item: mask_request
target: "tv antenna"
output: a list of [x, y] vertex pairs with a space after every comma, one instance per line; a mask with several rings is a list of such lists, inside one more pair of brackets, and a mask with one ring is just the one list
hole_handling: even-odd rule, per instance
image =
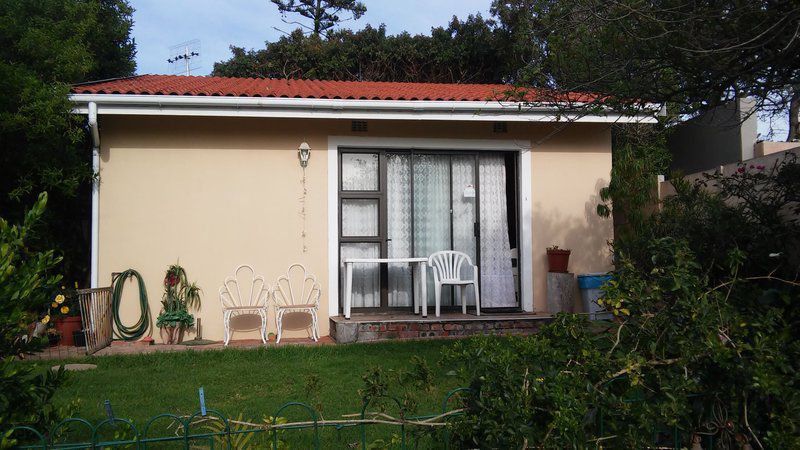
[[196, 70], [200, 68], [201, 64], [200, 55], [200, 43], [199, 39], [195, 39], [179, 44], [170, 47], [170, 57], [166, 60], [170, 65], [170, 73], [178, 75], [191, 75], [192, 70]]

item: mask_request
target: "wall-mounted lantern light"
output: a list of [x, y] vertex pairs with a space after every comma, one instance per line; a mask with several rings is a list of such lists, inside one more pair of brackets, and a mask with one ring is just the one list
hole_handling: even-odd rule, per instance
[[300, 165], [304, 168], [307, 167], [310, 156], [310, 151], [311, 149], [308, 143], [304, 141], [300, 145], [298, 149], [298, 157], [300, 161]]

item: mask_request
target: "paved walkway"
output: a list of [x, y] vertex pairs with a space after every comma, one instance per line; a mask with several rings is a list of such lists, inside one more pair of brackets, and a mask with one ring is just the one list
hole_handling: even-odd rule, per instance
[[[114, 341], [110, 346], [96, 352], [93, 356], [141, 354], [164, 352], [195, 351], [218, 350], [225, 348], [220, 340], [206, 345], [168, 345], [160, 344], [146, 345], [136, 342]], [[323, 336], [317, 343], [307, 338], [284, 338], [281, 343], [276, 345], [274, 340], [270, 340], [267, 344], [263, 344], [260, 339], [242, 340], [232, 340], [229, 344], [228, 348], [244, 349], [268, 347], [299, 345], [311, 346], [324, 345], [331, 345], [335, 343], [330, 336]], [[42, 360], [80, 358], [87, 357], [84, 347], [53, 346], [39, 353], [27, 356], [26, 359]]]

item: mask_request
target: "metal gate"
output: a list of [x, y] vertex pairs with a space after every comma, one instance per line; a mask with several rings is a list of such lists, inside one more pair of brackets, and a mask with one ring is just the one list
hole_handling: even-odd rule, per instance
[[110, 345], [113, 336], [112, 319], [112, 287], [101, 287], [103, 288], [83, 289], [77, 291], [77, 295], [80, 307], [87, 354], [92, 354]]

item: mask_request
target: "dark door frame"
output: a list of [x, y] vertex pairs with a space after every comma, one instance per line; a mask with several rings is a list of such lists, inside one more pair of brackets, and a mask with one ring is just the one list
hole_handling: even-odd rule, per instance
[[[475, 199], [475, 218], [474, 231], [476, 239], [476, 263], [480, 267], [480, 186], [479, 159], [482, 154], [499, 153], [495, 150], [451, 150], [416, 148], [371, 147], [344, 146], [337, 149], [337, 187], [338, 229], [337, 260], [341, 262], [341, 245], [348, 243], [376, 243], [380, 245], [380, 258], [388, 257], [388, 248], [387, 161], [386, 154], [410, 154], [411, 183], [413, 187], [413, 156], [419, 155], [474, 156]], [[379, 203], [379, 217], [378, 236], [342, 236], [342, 199], [377, 199]], [[354, 153], [378, 154], [378, 191], [343, 191], [342, 155]], [[354, 310], [361, 312], [387, 312], [408, 310], [411, 306], [393, 307], [388, 306], [388, 265], [380, 263], [380, 307], [353, 307]], [[518, 224], [519, 214], [519, 156], [515, 154], [513, 159], [514, 163], [514, 214], [507, 219], [515, 221], [516, 243], [519, 252], [521, 238]], [[450, 247], [453, 248], [452, 186], [449, 190], [450, 196]], [[521, 295], [516, 295], [516, 307], [495, 308], [500, 311], [521, 311]], [[412, 208], [412, 237], [412, 255], [415, 244], [414, 235], [414, 217]], [[458, 310], [461, 306], [451, 305], [442, 305], [442, 310]], [[338, 312], [343, 313], [343, 295], [339, 295]], [[452, 183], [452, 158], [449, 163], [450, 178]], [[521, 278], [516, 287], [517, 292], [521, 292]], [[411, 192], [411, 201], [413, 206], [414, 196], [412, 187]], [[341, 263], [339, 263], [339, 276], [341, 280]], [[503, 154], [512, 153], [509, 151], [498, 151]]]

